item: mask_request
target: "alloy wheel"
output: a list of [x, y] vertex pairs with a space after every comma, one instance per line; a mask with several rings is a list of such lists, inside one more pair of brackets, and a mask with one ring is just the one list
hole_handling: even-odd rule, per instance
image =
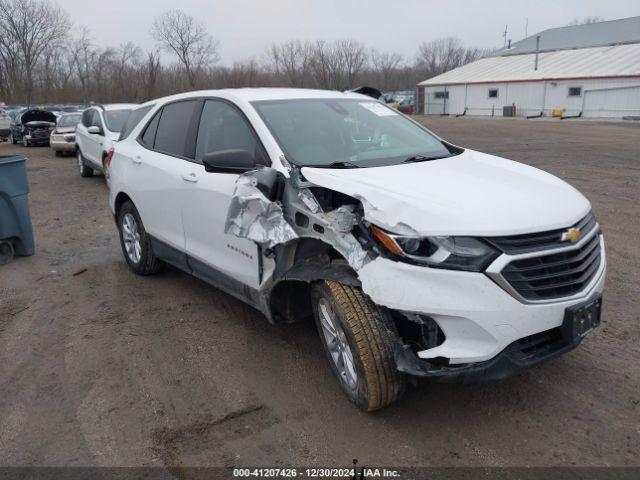
[[332, 360], [341, 379], [350, 390], [355, 390], [357, 382], [357, 376], [352, 351], [347, 341], [346, 336], [337, 319], [335, 313], [326, 299], [320, 298], [318, 304], [318, 313], [323, 335]]
[[139, 227], [135, 218], [131, 213], [127, 213], [123, 216], [122, 225], [122, 233], [123, 241], [127, 255], [131, 261], [136, 264], [139, 263], [141, 256], [141, 249], [140, 232]]

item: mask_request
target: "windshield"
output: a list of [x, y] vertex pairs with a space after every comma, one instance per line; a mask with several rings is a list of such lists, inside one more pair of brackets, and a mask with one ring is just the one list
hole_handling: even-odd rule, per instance
[[60, 118], [58, 123], [58, 127], [73, 127], [80, 123], [81, 119], [81, 115], [80, 114], [78, 115], [65, 115]]
[[338, 163], [361, 167], [379, 166], [397, 164], [411, 157], [442, 157], [452, 155], [438, 139], [394, 110], [374, 100], [358, 99], [299, 99], [293, 100], [259, 101], [252, 103], [282, 148], [289, 161], [302, 166], [327, 166]]
[[131, 109], [127, 109], [125, 110], [109, 110], [104, 113], [105, 122], [107, 127], [110, 131], [119, 133], [121, 131], [124, 124], [131, 113]]

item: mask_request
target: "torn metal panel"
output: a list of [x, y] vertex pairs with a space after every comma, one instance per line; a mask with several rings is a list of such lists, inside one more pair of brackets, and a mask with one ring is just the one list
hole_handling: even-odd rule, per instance
[[371, 259], [369, 252], [365, 251], [362, 246], [351, 232], [357, 223], [357, 218], [353, 205], [345, 205], [326, 213], [321, 208], [312, 193], [306, 188], [298, 189], [289, 183], [284, 193], [284, 203], [287, 217], [291, 219], [295, 217], [296, 211], [308, 217], [309, 221], [302, 226], [291, 222], [298, 236], [319, 239], [330, 245], [343, 256], [354, 270], [359, 270]]
[[[365, 250], [351, 232], [359, 220], [355, 210], [355, 205], [345, 205], [325, 213], [315, 197], [309, 189], [286, 180], [281, 202], [269, 200], [263, 193], [265, 186], [259, 182], [272, 177], [263, 172], [269, 169], [259, 169], [243, 174], [238, 178], [227, 216], [224, 233], [251, 240], [266, 248], [271, 248], [298, 238], [313, 238], [321, 240], [332, 247], [343, 256], [353, 270], [360, 270], [371, 258], [371, 254]], [[299, 225], [294, 220], [297, 212], [307, 219]]]
[[284, 217], [280, 202], [268, 200], [258, 187], [258, 180], [261, 170], [255, 170], [239, 176], [230, 204], [225, 225], [225, 233], [254, 241], [262, 246], [270, 248], [277, 244], [285, 243], [299, 237]]

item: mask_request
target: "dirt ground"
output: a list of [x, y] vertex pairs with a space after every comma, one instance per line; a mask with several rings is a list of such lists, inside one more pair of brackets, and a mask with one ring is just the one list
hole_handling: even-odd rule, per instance
[[421, 120], [444, 138], [461, 145], [510, 158], [545, 169], [565, 179], [588, 196], [605, 233], [609, 263], [602, 325], [575, 351], [494, 386], [444, 385], [420, 380], [399, 403], [374, 414], [361, 413], [346, 400], [331, 375], [313, 324], [273, 326], [248, 306], [173, 268], [155, 277], [141, 278], [131, 273], [124, 263], [107, 203], [107, 189], [102, 177], [80, 178], [73, 158], [56, 158], [48, 148], [26, 148], [0, 144], [0, 154], [18, 153], [27, 156], [31, 189], [30, 203], [37, 246], [37, 255], [18, 259], [0, 269], [0, 464], [5, 465], [325, 465], [350, 465], [353, 457], [368, 465], [419, 466], [530, 466], [583, 465], [620, 466], [640, 463], [640, 125], [588, 122], [455, 118], [429, 118]]

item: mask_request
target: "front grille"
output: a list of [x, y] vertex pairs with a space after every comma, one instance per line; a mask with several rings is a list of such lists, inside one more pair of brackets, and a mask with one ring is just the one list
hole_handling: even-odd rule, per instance
[[[517, 254], [562, 247], [567, 245], [561, 240], [563, 232], [567, 230], [566, 228], [543, 232], [510, 236], [494, 237], [486, 237], [485, 240], [489, 242], [502, 251], [509, 254]], [[572, 227], [580, 229], [583, 237], [596, 226], [596, 219], [591, 211], [586, 216]]]
[[524, 298], [528, 300], [544, 300], [560, 298], [572, 295], [582, 290], [592, 280], [600, 265], [601, 261], [600, 234], [595, 234], [589, 241], [577, 249], [530, 258], [512, 261], [500, 273], [513, 289]]
[[50, 129], [34, 129], [29, 132], [31, 137], [36, 138], [42, 138], [49, 137], [50, 133]]
[[520, 339], [514, 342], [507, 348], [506, 353], [514, 360], [521, 364], [527, 364], [535, 362], [544, 358], [566, 347], [570, 343], [563, 337], [561, 326]]

